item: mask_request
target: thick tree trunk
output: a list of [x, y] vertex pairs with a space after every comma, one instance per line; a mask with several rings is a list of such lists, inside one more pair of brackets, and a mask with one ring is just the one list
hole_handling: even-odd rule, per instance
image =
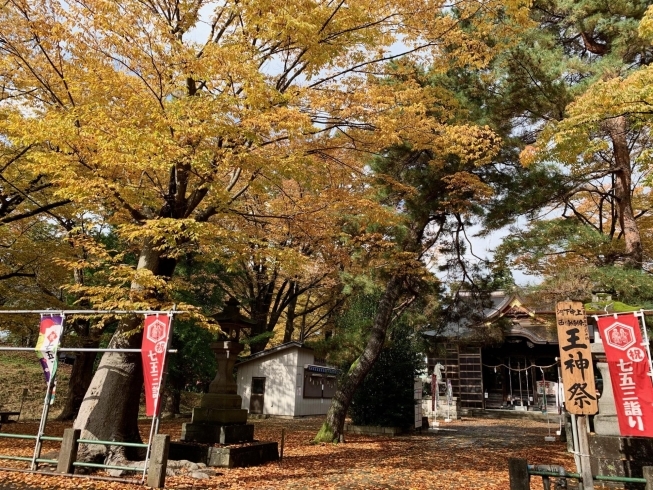
[[[74, 424], [74, 428], [81, 429], [83, 439], [113, 440], [128, 442], [141, 442], [137, 421], [141, 394], [143, 389], [143, 377], [140, 353], [105, 353], [87, 391]], [[109, 463], [115, 463], [125, 459], [138, 459], [143, 457], [145, 452], [117, 446], [80, 445], [79, 459], [87, 461], [105, 461]], [[109, 344], [109, 348], [141, 348], [143, 317], [131, 317], [120, 324]], [[154, 249], [150, 241], [146, 239], [141, 252], [137, 268], [150, 270], [157, 275], [159, 267], [159, 255]], [[132, 283], [132, 290], [137, 294], [142, 288], [138, 283]]]
[[[79, 352], [76, 357], [73, 365], [69, 382], [69, 389], [67, 398], [63, 409], [57, 420], [73, 420], [77, 415], [80, 407], [91, 382], [93, 375], [93, 368], [97, 355], [95, 352]], [[97, 348], [99, 344], [99, 340], [90, 340], [82, 345], [85, 348]]]
[[604, 121], [604, 127], [612, 141], [615, 164], [614, 195], [616, 203], [618, 221], [624, 236], [625, 246], [625, 265], [632, 268], [641, 269], [643, 260], [643, 252], [640, 231], [637, 225], [632, 205], [632, 175], [630, 153], [626, 136], [627, 128], [627, 121], [624, 115]]
[[[85, 439], [95, 439], [108, 441], [141, 442], [137, 421], [143, 381], [140, 353], [123, 354], [119, 353], [105, 353], [87, 391], [73, 427], [82, 430], [81, 437]], [[105, 461], [114, 463], [124, 459], [138, 459], [139, 453], [128, 448], [93, 445], [80, 445], [79, 459], [87, 461]], [[109, 348], [140, 348], [142, 333], [133, 333], [142, 322], [142, 318], [134, 318], [122, 324], [113, 336], [109, 344]]]
[[333, 399], [325, 421], [315, 438], [315, 442], [327, 442], [338, 441], [343, 432], [346, 414], [355, 392], [358, 387], [370, 370], [383, 348], [388, 328], [392, 319], [393, 310], [401, 294], [404, 277], [400, 275], [395, 275], [389, 281], [382, 297], [364, 350], [342, 381]]

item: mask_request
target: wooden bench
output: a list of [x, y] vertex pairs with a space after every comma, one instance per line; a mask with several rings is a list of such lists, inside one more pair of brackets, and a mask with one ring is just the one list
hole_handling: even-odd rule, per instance
[[5, 423], [9, 422], [9, 417], [13, 416], [17, 416], [16, 417], [20, 415], [20, 412], [16, 411], [0, 411], [0, 423]]

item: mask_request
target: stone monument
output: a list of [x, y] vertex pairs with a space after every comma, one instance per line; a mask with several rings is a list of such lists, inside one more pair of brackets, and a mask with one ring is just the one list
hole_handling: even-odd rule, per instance
[[595, 338], [596, 342], [591, 344], [592, 357], [597, 361], [597, 367], [600, 371], [603, 384], [601, 396], [598, 401], [599, 412], [594, 418], [594, 427], [595, 433], [599, 435], [616, 436], [620, 436], [619, 428], [611, 379], [603, 345], [597, 333]]
[[171, 443], [170, 452], [170, 459], [184, 459], [196, 462], [202, 462], [210, 466], [232, 467], [237, 466], [251, 466], [278, 459], [278, 448], [276, 442], [264, 442], [254, 441], [254, 424], [247, 424], [248, 411], [241, 408], [242, 398], [237, 392], [237, 386], [233, 375], [234, 365], [243, 346], [239, 341], [240, 329], [252, 327], [252, 323], [240, 315], [237, 301], [232, 298], [227, 303], [223, 312], [214, 316], [224, 333], [219, 340], [211, 344], [217, 363], [217, 372], [214, 380], [210, 383], [208, 393], [204, 394], [198, 407], [193, 408], [191, 422], [182, 424], [181, 442]]

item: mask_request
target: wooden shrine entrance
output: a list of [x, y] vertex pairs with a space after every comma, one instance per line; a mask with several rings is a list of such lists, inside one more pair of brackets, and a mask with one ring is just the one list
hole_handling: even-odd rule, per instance
[[[453, 396], [459, 399], [461, 408], [492, 409], [512, 409], [517, 406], [533, 409], [539, 408], [542, 403], [542, 387], [558, 381], [557, 365], [555, 360], [558, 350], [557, 345], [535, 345], [523, 339], [518, 342], [512, 341], [496, 347], [485, 347], [470, 345], [462, 346], [451, 343], [440, 346], [435, 356], [429, 358], [430, 371], [439, 362], [443, 367], [442, 373], [443, 381], [451, 381]], [[548, 396], [547, 405], [555, 405], [555, 397]]]

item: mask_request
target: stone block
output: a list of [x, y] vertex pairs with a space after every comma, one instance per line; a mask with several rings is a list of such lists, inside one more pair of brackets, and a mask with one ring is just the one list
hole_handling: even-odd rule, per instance
[[597, 435], [610, 436], [619, 436], [620, 434], [617, 415], [603, 415], [599, 414], [594, 417], [594, 430]]
[[249, 442], [253, 441], [254, 435], [254, 424], [247, 424], [243, 425], [222, 426], [220, 433], [220, 444], [230, 444], [238, 442]]
[[192, 461], [190, 462], [207, 464], [209, 457], [209, 452], [210, 446], [206, 445], [202, 445], [195, 443], [190, 443], [183, 441], [170, 442], [169, 449], [169, 459], [174, 461], [183, 460]]
[[589, 441], [590, 453], [594, 457], [610, 459], [653, 461], [653, 439], [649, 438], [607, 436], [595, 434], [589, 434]]
[[170, 439], [168, 435], [162, 434], [156, 434], [152, 441], [151, 452], [149, 465], [147, 473], [147, 486], [154, 488], [164, 488], [165, 484], [165, 479], [167, 472], [167, 464], [169, 453], [169, 449]]
[[186, 460], [201, 464], [217, 467], [243, 467], [259, 465], [269, 461], [275, 461], [279, 459], [278, 442], [256, 442], [219, 447], [215, 447], [205, 444], [182, 442], [171, 442], [169, 448], [169, 459], [174, 460]]
[[653, 490], [653, 466], [647, 466], [643, 467], [643, 476], [646, 480], [647, 481], [645, 490]]
[[199, 423], [223, 425], [236, 424], [246, 424], [248, 411], [244, 409], [215, 409], [203, 407], [197, 407], [193, 409], [191, 423]]
[[344, 432], [352, 434], [370, 435], [377, 436], [394, 436], [402, 434], [404, 431], [399, 427], [366, 426], [358, 426], [349, 424], [345, 424], [344, 428]]
[[271, 461], [275, 461], [279, 459], [278, 442], [256, 442], [250, 444], [235, 446], [210, 448], [210, 453], [208, 466], [221, 467], [246, 467], [259, 465]]
[[[589, 434], [590, 462], [593, 474], [633, 477], [643, 477], [643, 466], [653, 461], [653, 439], [644, 438], [608, 436], [594, 434]], [[607, 486], [613, 488], [644, 488], [640, 484], [619, 484], [613, 483]]]
[[[608, 364], [605, 362], [598, 362], [597, 366], [601, 374], [603, 381], [603, 390], [598, 402], [599, 413], [594, 418], [594, 430], [597, 435], [614, 436], [620, 436], [617, 414], [616, 411], [611, 379]], [[604, 356], [603, 343], [596, 344], [592, 344], [592, 351], [594, 355]]]
[[74, 469], [73, 464], [77, 458], [78, 446], [77, 440], [80, 438], [81, 430], [69, 428], [64, 430], [63, 439], [59, 453], [57, 467], [57, 472], [68, 474], [72, 474]]
[[181, 441], [190, 442], [212, 443], [218, 441], [220, 436], [220, 429], [222, 426], [194, 423], [182, 423]]
[[182, 430], [181, 440], [191, 442], [212, 443], [229, 444], [241, 442], [249, 442], [253, 440], [254, 434], [254, 424], [236, 425], [215, 425], [192, 423], [183, 423]]
[[205, 393], [201, 398], [200, 407], [214, 409], [241, 409], [242, 401], [241, 395]]

